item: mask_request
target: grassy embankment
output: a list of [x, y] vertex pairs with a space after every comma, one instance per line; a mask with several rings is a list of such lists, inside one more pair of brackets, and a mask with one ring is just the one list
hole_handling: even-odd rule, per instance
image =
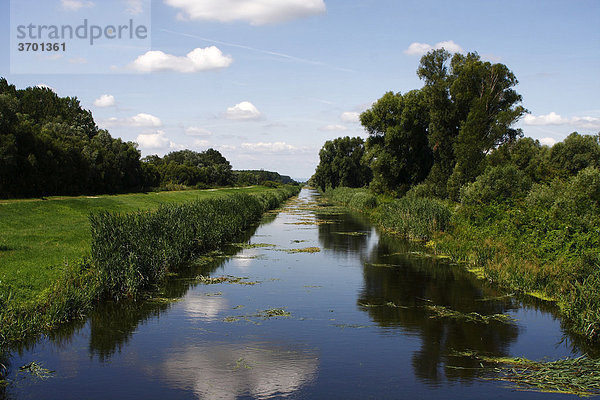
[[4, 201], [0, 203], [0, 331], [0, 343], [17, 340], [35, 334], [82, 315], [99, 299], [109, 297], [135, 296], [138, 292], [162, 277], [172, 268], [178, 267], [195, 254], [214, 248], [233, 238], [250, 224], [256, 222], [264, 211], [276, 207], [298, 191], [297, 187], [288, 186], [280, 189], [254, 188], [171, 192], [109, 196], [69, 198], [54, 198], [43, 201]]
[[583, 173], [569, 181], [535, 187], [525, 199], [497, 204], [464, 204], [445, 202], [427, 198], [409, 198], [393, 199], [375, 195], [364, 189], [340, 188], [324, 193], [330, 200], [369, 214], [375, 222], [385, 229], [413, 239], [425, 240], [433, 253], [450, 256], [455, 261], [466, 263], [471, 271], [506, 288], [526, 293], [557, 302], [571, 331], [594, 341], [600, 340], [600, 216], [594, 195], [577, 196], [582, 187], [596, 187], [587, 182], [593, 175]]

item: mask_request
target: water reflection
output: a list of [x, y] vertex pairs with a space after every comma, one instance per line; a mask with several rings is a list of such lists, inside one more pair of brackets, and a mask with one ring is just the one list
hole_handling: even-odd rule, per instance
[[[421, 348], [413, 354], [412, 362], [416, 377], [428, 382], [437, 382], [442, 379], [469, 378], [476, 375], [474, 361], [449, 355], [466, 350], [501, 356], [507, 355], [507, 351], [511, 343], [515, 342], [519, 334], [518, 325], [491, 321], [489, 324], [447, 319], [433, 318], [427, 307], [434, 305], [465, 313], [476, 312], [483, 315], [504, 313], [517, 308], [516, 300], [508, 297], [497, 300], [485, 300], [486, 297], [499, 297], [501, 293], [476, 281], [461, 268], [456, 268], [438, 260], [414, 254], [419, 246], [386, 235], [378, 236], [362, 218], [349, 216], [336, 217], [334, 224], [323, 224], [319, 226], [319, 235], [321, 243], [337, 252], [344, 254], [351, 252], [360, 255], [363, 266], [364, 286], [358, 297], [357, 305], [360, 310], [366, 312], [374, 322], [386, 329], [397, 329], [421, 337]], [[365, 234], [344, 235], [339, 232], [364, 232]], [[442, 368], [447, 364], [460, 368]]]
[[189, 346], [178, 349], [171, 349], [167, 358], [156, 372], [172, 385], [179, 389], [192, 390], [200, 399], [235, 399], [239, 396], [249, 395], [254, 398], [263, 399], [286, 396], [295, 392], [315, 378], [319, 362], [316, 352], [291, 349], [289, 346], [259, 342], [259, 343]]

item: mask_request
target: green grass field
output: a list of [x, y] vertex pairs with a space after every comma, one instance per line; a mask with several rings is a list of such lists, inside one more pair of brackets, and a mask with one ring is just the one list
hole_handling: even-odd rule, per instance
[[250, 187], [246, 188], [232, 188], [213, 190], [198, 190], [167, 192], [158, 192], [90, 197], [58, 197], [45, 200], [0, 200], [0, 283], [12, 287], [12, 301], [21, 302], [32, 300], [57, 279], [65, 264], [82, 258], [90, 253], [91, 232], [88, 218], [91, 213], [102, 211], [129, 212], [140, 210], [153, 210], [163, 203], [177, 203], [202, 198], [221, 196], [233, 193], [254, 193], [272, 190], [264, 187]]

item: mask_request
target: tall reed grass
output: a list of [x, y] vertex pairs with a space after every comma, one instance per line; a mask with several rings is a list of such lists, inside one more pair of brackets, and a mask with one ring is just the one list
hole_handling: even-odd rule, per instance
[[178, 268], [190, 260], [192, 256], [215, 248], [232, 239], [258, 220], [264, 211], [277, 207], [298, 189], [288, 187], [253, 195], [235, 194], [227, 197], [197, 200], [188, 203], [163, 205], [156, 211], [127, 214], [103, 213], [90, 216], [92, 235], [92, 258], [99, 270], [105, 293], [109, 296], [117, 298], [124, 296], [132, 297], [149, 285], [163, 278], [168, 271]]

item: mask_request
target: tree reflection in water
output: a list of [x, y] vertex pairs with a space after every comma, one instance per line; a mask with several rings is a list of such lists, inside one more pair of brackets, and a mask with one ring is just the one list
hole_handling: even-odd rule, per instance
[[[520, 328], [515, 324], [492, 321], [487, 324], [447, 318], [433, 318], [426, 306], [437, 305], [465, 313], [476, 312], [482, 315], [500, 314], [517, 308], [519, 302], [510, 297], [501, 298], [497, 300], [484, 300], [503, 295], [495, 289], [478, 281], [463, 269], [430, 257], [419, 256], [413, 253], [419, 249], [419, 245], [386, 235], [379, 236], [363, 219], [347, 216], [335, 216], [336, 223], [319, 225], [319, 238], [323, 246], [346, 255], [348, 252], [360, 254], [363, 266], [364, 286], [357, 301], [358, 308], [369, 314], [370, 318], [380, 326], [387, 329], [398, 329], [421, 338], [421, 348], [413, 356], [412, 362], [416, 376], [423, 381], [434, 383], [444, 379], [469, 379], [477, 375], [477, 362], [463, 357], [454, 357], [453, 353], [469, 350], [497, 356], [506, 356], [510, 344], [516, 341]], [[367, 232], [367, 235], [343, 235], [338, 232]], [[443, 368], [448, 365], [460, 368]]]

